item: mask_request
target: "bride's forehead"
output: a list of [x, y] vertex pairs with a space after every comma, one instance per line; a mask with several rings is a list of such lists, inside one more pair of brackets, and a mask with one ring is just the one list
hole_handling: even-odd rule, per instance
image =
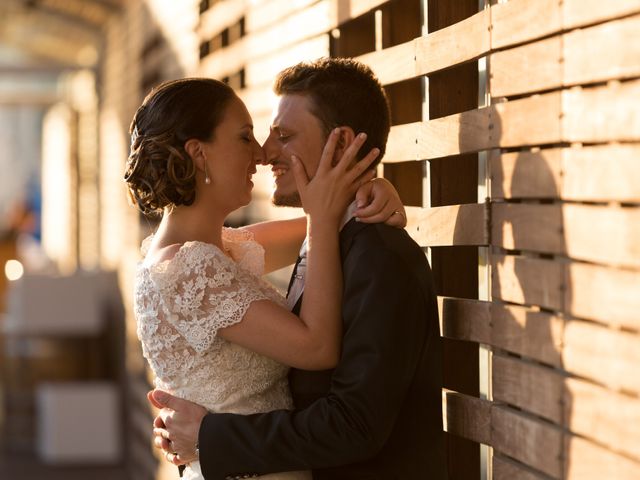
[[229, 122], [247, 124], [247, 123], [252, 124], [252, 119], [246, 107], [242, 101], [237, 98], [235, 98], [230, 101], [226, 107], [223, 119], [223, 123], [225, 122]]

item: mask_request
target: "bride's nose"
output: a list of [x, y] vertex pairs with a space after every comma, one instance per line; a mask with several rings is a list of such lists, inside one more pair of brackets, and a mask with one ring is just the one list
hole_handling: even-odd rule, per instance
[[263, 149], [258, 142], [255, 142], [254, 153], [254, 162], [257, 164], [261, 165], [265, 165], [266, 163], [266, 157], [265, 153]]

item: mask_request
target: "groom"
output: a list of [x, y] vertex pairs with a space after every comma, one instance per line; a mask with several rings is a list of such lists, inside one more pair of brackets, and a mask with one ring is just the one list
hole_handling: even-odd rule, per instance
[[[360, 224], [347, 215], [340, 235], [344, 290], [342, 308], [344, 326], [343, 349], [339, 363], [333, 371], [311, 372], [292, 369], [289, 379], [296, 410], [247, 415], [207, 413], [204, 408], [156, 390], [150, 396], [154, 405], [167, 407], [157, 419], [156, 441], [176, 464], [196, 460], [194, 446], [199, 444], [199, 458], [205, 479], [245, 478], [257, 474], [312, 469], [315, 480], [366, 479], [446, 479], [446, 473], [441, 406], [441, 348], [437, 307], [432, 278], [424, 253], [405, 231], [382, 224]], [[301, 206], [290, 160], [292, 153], [300, 158], [309, 176], [314, 176], [327, 135], [335, 126], [341, 126], [347, 146], [358, 132], [366, 132], [369, 138], [359, 152], [367, 152], [378, 146], [383, 156], [390, 127], [388, 105], [382, 88], [368, 67], [348, 59], [324, 59], [309, 63], [301, 63], [279, 73], [273, 90], [281, 97], [264, 150], [276, 178], [275, 205]], [[300, 310], [304, 262], [298, 262], [287, 294], [294, 313]], [[168, 429], [172, 444], [162, 439]]]

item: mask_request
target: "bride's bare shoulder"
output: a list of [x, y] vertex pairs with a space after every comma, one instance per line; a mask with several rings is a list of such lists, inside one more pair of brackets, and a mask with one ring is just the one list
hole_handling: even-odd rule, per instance
[[145, 257], [144, 263], [148, 265], [155, 264], [173, 259], [183, 245], [179, 243], [175, 243], [167, 245], [157, 244], [152, 243]]

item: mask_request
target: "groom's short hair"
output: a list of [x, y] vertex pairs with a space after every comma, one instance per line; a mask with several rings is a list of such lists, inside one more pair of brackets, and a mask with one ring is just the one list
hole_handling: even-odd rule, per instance
[[273, 90], [278, 95], [296, 94], [308, 96], [312, 101], [312, 113], [320, 120], [326, 135], [335, 127], [350, 126], [356, 134], [363, 132], [367, 133], [367, 140], [359, 152], [361, 158], [373, 148], [380, 148], [380, 154], [372, 166], [378, 163], [384, 155], [390, 127], [390, 115], [388, 101], [382, 86], [370, 68], [362, 63], [349, 58], [322, 58], [311, 62], [301, 62], [280, 72], [275, 79]]

